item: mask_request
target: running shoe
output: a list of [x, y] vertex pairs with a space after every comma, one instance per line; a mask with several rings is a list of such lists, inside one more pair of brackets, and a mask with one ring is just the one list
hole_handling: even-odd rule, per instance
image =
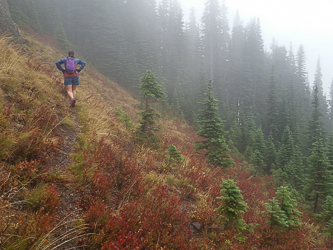
[[71, 103], [71, 107], [75, 107], [76, 100], [77, 99], [73, 98]]

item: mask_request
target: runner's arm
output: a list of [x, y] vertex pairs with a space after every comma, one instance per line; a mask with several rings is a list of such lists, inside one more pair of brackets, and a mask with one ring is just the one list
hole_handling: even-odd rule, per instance
[[86, 62], [83, 61], [79, 59], [78, 58], [76, 63], [82, 66], [78, 69], [79, 71], [84, 70], [82, 69], [86, 66]]
[[61, 71], [65, 71], [64, 70], [61, 65], [61, 64], [65, 64], [66, 58], [64, 58], [59, 60], [56, 62], [56, 64], [57, 68]]

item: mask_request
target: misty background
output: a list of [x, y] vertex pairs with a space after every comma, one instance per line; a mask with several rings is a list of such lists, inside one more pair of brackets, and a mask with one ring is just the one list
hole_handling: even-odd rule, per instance
[[[309, 82], [313, 84], [317, 61], [320, 58], [323, 77], [323, 82], [324, 92], [329, 95], [329, 88], [333, 78], [333, 47], [332, 49], [333, 39], [332, 31], [333, 29], [332, 14], [333, 2], [328, 0], [313, 1], [291, 0], [292, 1], [284, 0], [279, 1], [273, 0], [224, 0], [228, 10], [229, 24], [231, 28], [237, 11], [245, 24], [253, 17], [259, 17], [266, 51], [269, 50], [273, 39], [280, 45], [284, 45], [289, 49], [290, 43], [295, 51], [302, 43], [305, 48]], [[180, 0], [184, 10], [185, 21], [188, 21], [190, 9], [194, 7], [197, 17], [201, 17], [204, 10], [205, 0]]]

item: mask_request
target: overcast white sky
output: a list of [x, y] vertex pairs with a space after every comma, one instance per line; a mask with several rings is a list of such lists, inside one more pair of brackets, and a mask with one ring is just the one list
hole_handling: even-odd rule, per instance
[[[288, 49], [291, 42], [295, 55], [301, 43], [303, 45], [307, 59], [307, 67], [310, 85], [313, 82], [317, 61], [320, 56], [321, 67], [323, 76], [324, 89], [329, 97], [329, 87], [332, 81], [333, 75], [333, 0], [224, 0], [228, 10], [228, 17], [231, 29], [237, 8], [241, 18], [246, 25], [251, 17], [258, 17], [260, 20], [263, 37], [267, 51], [274, 37], [280, 46], [284, 45]], [[185, 14], [185, 21], [188, 21], [187, 16], [188, 10], [194, 6], [197, 18], [201, 18], [206, 0], [179, 0], [183, 7]]]

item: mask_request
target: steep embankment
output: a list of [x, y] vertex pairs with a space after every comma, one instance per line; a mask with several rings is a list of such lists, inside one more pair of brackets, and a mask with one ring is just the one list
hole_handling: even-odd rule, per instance
[[[81, 74], [81, 84], [78, 90], [78, 103], [75, 109], [70, 108], [67, 96], [62, 87], [62, 77], [54, 65], [55, 61], [64, 56], [55, 49], [24, 36], [29, 42], [24, 50], [15, 51], [2, 40], [0, 46], [0, 199], [0, 248], [15, 249], [59, 249], [73, 247], [86, 249], [319, 249], [328, 244], [320, 235], [317, 228], [306, 214], [302, 215], [302, 226], [296, 230], [284, 230], [275, 225], [268, 224], [265, 203], [276, 195], [270, 177], [252, 176], [249, 167], [236, 160], [236, 167], [225, 172], [207, 165], [204, 157], [195, 153], [193, 142], [198, 139], [194, 130], [166, 116], [159, 121], [161, 141], [152, 145], [135, 142], [132, 135], [139, 119], [137, 107], [139, 103], [117, 85], [88, 66]], [[249, 228], [240, 234], [214, 210], [220, 205], [220, 183], [226, 178], [233, 178], [241, 190], [248, 208], [243, 217]], [[184, 160], [176, 162], [167, 151], [170, 144], [180, 150]]]
[[[106, 131], [102, 124], [108, 121], [102, 117], [108, 114], [99, 111], [111, 112], [111, 104], [121, 106], [124, 110], [130, 104], [120, 97], [130, 97], [119, 89], [109, 92], [102, 88], [98, 85], [106, 85], [106, 80], [88, 67], [82, 75], [83, 80], [78, 95], [79, 99], [84, 100], [87, 105], [80, 105], [80, 100], [76, 109], [69, 108], [69, 99], [62, 86], [63, 79], [54, 66], [55, 61], [65, 55], [26, 36], [27, 42], [21, 49], [14, 49], [6, 44], [7, 40], [1, 39], [0, 64], [0, 103], [1, 107], [0, 118], [0, 195], [0, 248], [17, 249], [48, 249], [68, 240], [71, 241], [62, 245], [65, 250], [76, 242], [74, 236], [80, 232], [79, 228], [73, 230], [74, 225], [82, 215], [80, 211], [80, 196], [77, 192], [73, 177], [66, 169], [74, 162], [70, 156], [75, 150], [76, 139], [81, 133], [77, 110], [84, 109], [85, 114], [81, 114], [83, 120], [89, 119], [92, 123], [93, 130], [86, 128], [87, 136], [92, 133], [100, 136], [104, 135]], [[109, 108], [98, 104], [104, 94], [113, 99], [108, 104]], [[112, 98], [113, 95], [120, 98]]]

